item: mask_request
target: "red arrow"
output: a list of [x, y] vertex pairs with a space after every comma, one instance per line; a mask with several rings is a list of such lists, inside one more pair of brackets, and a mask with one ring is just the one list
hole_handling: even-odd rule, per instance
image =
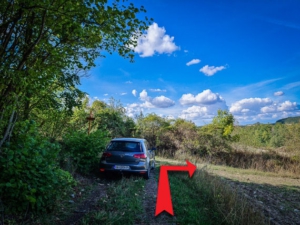
[[196, 169], [196, 166], [188, 161], [189, 160], [186, 160], [187, 166], [161, 166], [160, 169], [160, 173], [158, 187], [158, 192], [157, 196], [156, 209], [155, 216], [156, 216], [165, 210], [167, 212], [173, 216], [174, 216], [173, 208], [172, 203], [170, 190], [170, 186], [168, 176], [168, 171], [188, 171], [191, 178]]

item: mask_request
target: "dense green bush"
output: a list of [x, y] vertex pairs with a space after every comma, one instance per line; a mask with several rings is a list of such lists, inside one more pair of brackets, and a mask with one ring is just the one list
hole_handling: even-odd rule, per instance
[[99, 162], [99, 158], [100, 154], [104, 151], [105, 147], [109, 140], [107, 131], [97, 130], [89, 135], [83, 131], [77, 131], [71, 132], [64, 137], [63, 141], [64, 149], [62, 153], [62, 160], [67, 168], [70, 172], [74, 172], [77, 170], [82, 173], [86, 174], [92, 171]]
[[3, 203], [6, 209], [10, 212], [20, 212], [28, 210], [38, 212], [45, 212], [50, 210], [55, 206], [56, 200], [60, 198], [65, 191], [74, 183], [72, 176], [67, 172], [60, 169], [57, 164], [57, 157], [60, 149], [58, 144], [52, 143], [44, 139], [39, 136], [35, 122], [26, 121], [18, 125], [17, 131], [14, 135], [15, 139], [10, 142], [6, 142], [6, 144], [2, 149], [0, 156], [0, 199]]

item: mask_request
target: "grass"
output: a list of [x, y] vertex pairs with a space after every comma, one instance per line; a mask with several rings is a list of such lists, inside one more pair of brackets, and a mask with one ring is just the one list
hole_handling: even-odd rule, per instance
[[123, 225], [128, 224], [132, 224], [144, 213], [143, 204], [143, 191], [145, 184], [145, 180], [141, 178], [133, 177], [128, 178], [123, 178], [114, 182], [111, 182], [107, 190], [107, 196], [99, 200], [96, 206], [97, 210], [94, 212], [89, 213], [84, 217], [80, 223], [81, 225], [94, 224], [103, 224], [107, 225], [111, 224], [116, 225], [120, 224]]
[[208, 194], [206, 190], [202, 190], [198, 188], [194, 185], [195, 181], [189, 178], [187, 174], [179, 173], [175, 174], [176, 173], [169, 173], [169, 177], [175, 216], [176, 216], [176, 222], [179, 224], [201, 224], [205, 225], [222, 224], [227, 224], [222, 219], [220, 212], [216, 209], [213, 203], [213, 197]]
[[[174, 211], [178, 224], [226, 224], [237, 225], [241, 224], [248, 225], [255, 225], [266, 224], [263, 217], [260, 212], [256, 212], [248, 201], [235, 190], [224, 180], [219, 177], [210, 174], [204, 169], [200, 170], [199, 166], [193, 177], [189, 179], [188, 175], [180, 172], [170, 172], [169, 175]], [[169, 162], [165, 162], [165, 164], [170, 164]]]

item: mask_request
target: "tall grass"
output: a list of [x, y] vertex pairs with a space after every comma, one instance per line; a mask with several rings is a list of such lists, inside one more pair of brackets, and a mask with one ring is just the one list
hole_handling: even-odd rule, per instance
[[170, 178], [172, 196], [174, 207], [174, 212], [176, 215], [178, 224], [209, 224], [252, 225], [263, 225], [268, 224], [268, 219], [255, 207], [235, 188], [227, 181], [217, 176], [211, 175], [206, 167], [201, 169], [197, 169], [192, 179], [183, 174], [172, 174], [168, 177]]

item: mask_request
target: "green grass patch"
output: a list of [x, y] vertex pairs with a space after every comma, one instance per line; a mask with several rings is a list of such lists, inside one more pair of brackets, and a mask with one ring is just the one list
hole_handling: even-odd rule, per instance
[[222, 220], [222, 216], [214, 206], [214, 201], [213, 197], [209, 195], [208, 191], [204, 188], [199, 189], [195, 184], [195, 179], [189, 178], [187, 173], [173, 172], [169, 172], [169, 177], [174, 211], [178, 224], [201, 224], [205, 225], [222, 224], [227, 224]]
[[[260, 213], [255, 211], [253, 208], [244, 197], [237, 193], [237, 190], [231, 188], [225, 180], [220, 178], [220, 177], [209, 174], [205, 169], [199, 169], [199, 166], [192, 178], [189, 177], [187, 172], [169, 172], [169, 176], [174, 212], [177, 224], [203, 224], [207, 225], [214, 224], [247, 225], [264, 224], [264, 219]], [[171, 164], [165, 160], [160, 162], [160, 165], [166, 165]], [[183, 163], [176, 163], [179, 165]]]
[[141, 178], [133, 177], [128, 178], [123, 178], [119, 180], [112, 182], [108, 187], [107, 192], [107, 196], [99, 200], [97, 207], [98, 208], [96, 212], [92, 212], [88, 214], [84, 217], [80, 223], [81, 225], [94, 224], [103, 224], [107, 225], [111, 224], [115, 225], [134, 224], [134, 221], [138, 219], [144, 213], [143, 202], [143, 192], [145, 184], [145, 180]]

